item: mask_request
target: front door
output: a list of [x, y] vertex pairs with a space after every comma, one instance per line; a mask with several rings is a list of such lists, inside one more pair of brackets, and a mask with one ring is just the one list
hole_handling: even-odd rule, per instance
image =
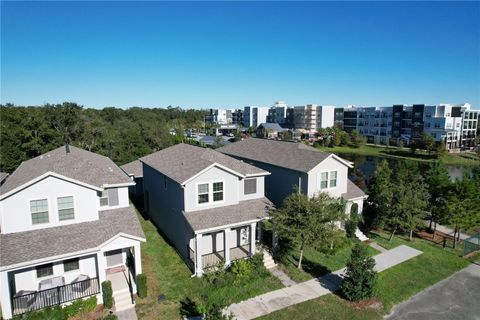
[[238, 246], [243, 246], [249, 244], [249, 228], [248, 226], [244, 226], [237, 229], [237, 242]]
[[106, 255], [107, 267], [113, 267], [124, 264], [123, 263], [123, 261], [122, 250], [120, 249], [118, 250], [114, 250], [107, 252], [106, 251]]

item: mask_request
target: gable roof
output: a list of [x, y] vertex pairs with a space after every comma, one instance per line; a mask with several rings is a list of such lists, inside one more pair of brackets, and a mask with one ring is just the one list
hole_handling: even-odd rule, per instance
[[268, 172], [211, 149], [181, 143], [146, 156], [140, 159], [140, 161], [167, 176], [181, 185], [206, 169], [217, 164], [242, 176], [257, 175], [263, 175], [268, 174]]
[[68, 146], [71, 152], [67, 153], [65, 147], [63, 146], [32, 159], [22, 162], [18, 168], [12, 173], [0, 188], [0, 193], [2, 196], [11, 191], [26, 184], [43, 175], [50, 172], [96, 187], [101, 188], [105, 185], [126, 184], [132, 184], [131, 180], [112, 160], [107, 157], [72, 146]]
[[119, 167], [126, 173], [126, 174], [130, 176], [132, 175], [136, 178], [140, 178], [143, 177], [143, 165], [138, 159], [126, 164], [125, 164]]
[[91, 249], [97, 248], [109, 240], [120, 234], [131, 236], [140, 240], [145, 240], [145, 236], [139, 222], [134, 209], [131, 206], [123, 208], [107, 210], [99, 212], [99, 220], [41, 229], [7, 234], [0, 234], [0, 267], [7, 266], [68, 254], [72, 254]]
[[358, 198], [362, 197], [366, 198], [367, 196], [364, 191], [360, 188], [353, 182], [349, 179], [347, 179], [347, 192], [342, 194], [342, 197], [347, 200], [355, 199]]
[[279, 132], [288, 131], [288, 129], [285, 129], [281, 127], [278, 123], [262, 123], [256, 128], [262, 127], [266, 129], [270, 129], [274, 131], [275, 132]]
[[332, 156], [348, 165], [346, 161], [331, 153], [324, 152], [310, 146], [300, 143], [273, 140], [253, 138], [249, 138], [218, 149], [217, 150], [223, 153], [233, 156], [261, 162], [298, 171], [307, 173], [321, 162]]
[[0, 172], [0, 184], [4, 182], [4, 181], [9, 175], [8, 173], [4, 172]]

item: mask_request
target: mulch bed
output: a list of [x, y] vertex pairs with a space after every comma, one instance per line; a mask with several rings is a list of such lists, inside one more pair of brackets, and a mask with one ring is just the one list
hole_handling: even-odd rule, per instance
[[371, 298], [369, 299], [364, 300], [357, 302], [349, 302], [349, 305], [354, 308], [357, 309], [363, 309], [367, 308], [376, 309], [378, 310], [383, 309], [383, 305], [381, 301], [377, 298]]

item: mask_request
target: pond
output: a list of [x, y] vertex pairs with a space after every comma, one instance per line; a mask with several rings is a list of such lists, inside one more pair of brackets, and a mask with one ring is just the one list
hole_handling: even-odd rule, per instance
[[[387, 158], [376, 156], [368, 156], [353, 154], [340, 154], [341, 157], [354, 163], [354, 168], [349, 170], [349, 178], [362, 188], [365, 189], [378, 164], [385, 159], [389, 164], [390, 167], [394, 172], [398, 164], [398, 163], [406, 160]], [[458, 165], [448, 165], [447, 169], [452, 180], [461, 179], [465, 173], [471, 173], [471, 168]], [[430, 164], [420, 162], [419, 165], [421, 172], [425, 172], [428, 168]]]

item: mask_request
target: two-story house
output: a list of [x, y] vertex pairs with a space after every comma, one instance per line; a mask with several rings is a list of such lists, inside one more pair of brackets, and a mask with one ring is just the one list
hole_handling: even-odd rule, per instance
[[154, 222], [173, 244], [196, 276], [200, 276], [209, 268], [223, 260], [227, 265], [237, 259], [248, 257], [255, 254], [255, 242], [260, 236], [260, 222], [268, 217], [268, 210], [272, 203], [264, 196], [264, 179], [268, 172], [213, 150], [185, 144], [178, 144], [139, 159], [143, 164], [145, 210]]
[[71, 146], [64, 146], [24, 162], [14, 171], [0, 188], [0, 300], [3, 318], [8, 319], [15, 315], [96, 295], [98, 303], [102, 303], [101, 282], [111, 279], [114, 292], [114, 298], [118, 309], [132, 306], [131, 295], [136, 292], [136, 277], [141, 271], [141, 261], [140, 244], [145, 238], [134, 209], [129, 205], [128, 188], [135, 183], [109, 158]]
[[293, 192], [301, 192], [310, 196], [320, 192], [325, 192], [334, 197], [343, 197], [347, 202], [346, 213], [355, 212], [361, 215], [363, 208], [363, 202], [367, 197], [363, 191], [348, 178], [348, 169], [354, 167], [351, 163], [334, 154], [321, 151], [310, 146], [300, 143], [251, 138], [217, 149], [218, 151], [242, 160], [271, 173], [265, 180], [266, 195], [276, 206], [280, 206], [285, 198]]

